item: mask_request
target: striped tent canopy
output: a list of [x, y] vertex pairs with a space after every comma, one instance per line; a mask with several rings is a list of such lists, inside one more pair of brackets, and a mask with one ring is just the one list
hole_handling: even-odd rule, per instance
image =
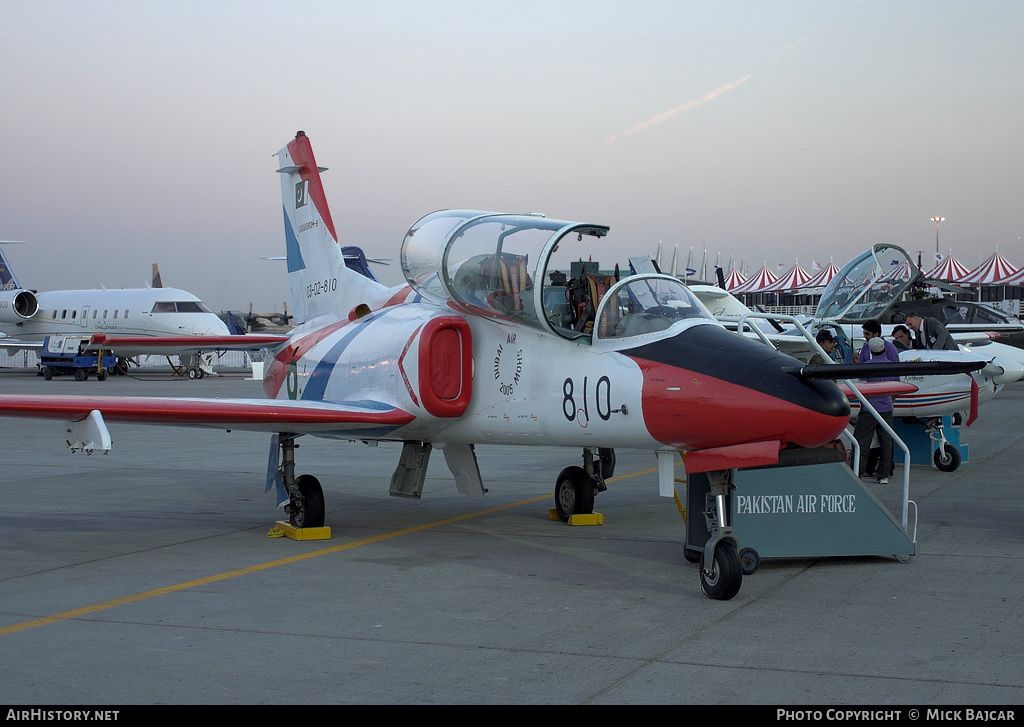
[[805, 287], [811, 276], [802, 269], [797, 263], [782, 276], [770, 285], [758, 292], [772, 292], [793, 291]]
[[747, 279], [735, 268], [731, 268], [728, 273], [724, 277], [725, 289], [729, 291], [733, 291], [743, 284]]
[[978, 285], [998, 283], [1017, 272], [1017, 268], [1012, 265], [996, 251], [984, 262], [959, 280], [957, 282], [961, 283]]
[[926, 273], [926, 277], [936, 280], [951, 282], [955, 282], [967, 275], [970, 271], [955, 258], [950, 253], [937, 264], [936, 267]]
[[729, 292], [735, 293], [743, 293], [758, 292], [774, 283], [778, 277], [768, 269], [766, 264], [760, 271], [746, 280], [745, 282], [738, 287]]
[[811, 278], [802, 286], [806, 289], [822, 288], [828, 284], [835, 275], [839, 272], [839, 269], [831, 260], [830, 263]]
[[893, 266], [888, 272], [883, 275], [881, 279], [887, 281], [901, 281], [910, 279], [911, 271], [911, 265], [909, 261], [904, 260], [898, 265]]
[[1009, 276], [999, 281], [999, 285], [1024, 285], [1024, 268], [1021, 269]]

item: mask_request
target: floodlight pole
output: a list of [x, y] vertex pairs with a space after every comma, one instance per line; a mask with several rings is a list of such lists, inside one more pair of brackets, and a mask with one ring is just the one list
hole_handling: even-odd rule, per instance
[[936, 261], [940, 261], [939, 252], [939, 223], [945, 221], [946, 218], [941, 216], [931, 217], [931, 221], [935, 222], [936, 226]]

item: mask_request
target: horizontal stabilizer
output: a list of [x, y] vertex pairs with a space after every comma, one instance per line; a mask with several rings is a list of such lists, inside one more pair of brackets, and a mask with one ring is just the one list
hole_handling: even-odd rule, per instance
[[986, 361], [918, 361], [914, 362], [855, 364], [824, 364], [784, 367], [783, 371], [802, 379], [826, 379], [833, 380], [900, 376], [952, 375], [976, 371], [985, 367]]

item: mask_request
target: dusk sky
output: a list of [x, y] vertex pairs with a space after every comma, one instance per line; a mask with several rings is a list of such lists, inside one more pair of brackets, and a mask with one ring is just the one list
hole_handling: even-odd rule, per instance
[[374, 270], [386, 284], [399, 283], [398, 250], [405, 232], [421, 215], [444, 208], [542, 212], [552, 218], [610, 225], [611, 233], [593, 255], [608, 267], [664, 246], [663, 265], [673, 250], [749, 266], [844, 262], [876, 242], [896, 243], [930, 265], [935, 255], [935, 215], [943, 215], [939, 246], [972, 268], [998, 249], [1014, 266], [1024, 266], [1024, 3], [1013, 0], [835, 0], [788, 2], [528, 1], [212, 2], [0, 0], [0, 128], [6, 148], [0, 168], [0, 239], [27, 241], [4, 249], [22, 284], [33, 289], [143, 287], [157, 261], [166, 285], [185, 288], [215, 308], [278, 310], [289, 299], [284, 264], [259, 258], [285, 254], [277, 153], [301, 128], [311, 138], [340, 240], [394, 263]]

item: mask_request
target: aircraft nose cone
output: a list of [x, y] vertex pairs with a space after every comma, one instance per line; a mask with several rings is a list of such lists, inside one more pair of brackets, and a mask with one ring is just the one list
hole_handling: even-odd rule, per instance
[[802, 380], [783, 371], [783, 367], [793, 367], [795, 360], [759, 343], [716, 326], [702, 325], [688, 329], [675, 337], [636, 348], [629, 353], [645, 373], [643, 400], [645, 422], [649, 431], [658, 441], [684, 449], [724, 446], [739, 443], [773, 440], [808, 447], [820, 446], [834, 440], [849, 421], [850, 407], [846, 397], [834, 382]]

